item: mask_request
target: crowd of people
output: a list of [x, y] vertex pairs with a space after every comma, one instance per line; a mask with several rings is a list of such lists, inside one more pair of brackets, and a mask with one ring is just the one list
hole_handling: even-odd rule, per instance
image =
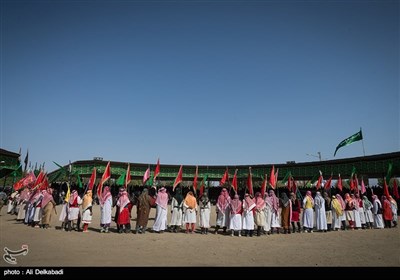
[[[272, 188], [264, 194], [257, 192], [253, 195], [246, 192], [242, 198], [230, 188], [221, 187], [221, 191], [215, 203], [216, 217], [213, 233], [235, 236], [257, 236], [281, 233], [285, 234], [317, 231], [322, 232], [342, 230], [391, 228], [397, 226], [397, 202], [391, 197], [372, 195], [372, 202], [365, 194], [361, 196], [359, 192], [345, 193], [343, 198], [339, 193], [332, 195], [325, 191], [316, 191], [315, 196], [308, 190], [304, 198], [292, 192], [281, 191], [278, 198]], [[100, 214], [99, 229], [100, 233], [109, 233], [113, 220], [116, 225], [117, 232], [143, 234], [149, 231], [156, 233], [171, 232], [196, 233], [196, 226], [200, 227], [199, 233], [208, 234], [211, 227], [211, 203], [206, 190], [198, 199], [192, 190], [186, 190], [185, 197], [180, 186], [173, 191], [173, 195], [169, 195], [166, 188], [151, 188], [151, 196], [147, 187], [134, 199], [123, 187], [119, 188], [117, 196], [113, 196], [109, 186], [105, 186], [99, 198]], [[52, 215], [58, 215], [62, 230], [73, 231], [89, 232], [88, 227], [92, 222], [94, 201], [92, 190], [87, 190], [81, 197], [75, 189], [64, 198], [60, 215], [56, 211], [56, 202], [53, 196], [53, 189], [35, 190], [25, 188], [8, 196], [0, 191], [1, 207], [8, 199], [7, 213], [17, 215], [17, 220], [33, 227], [49, 228]], [[152, 207], [156, 208], [156, 212], [151, 230], [147, 229], [150, 213]], [[135, 204], [137, 215], [135, 229], [131, 229], [132, 209]], [[170, 211], [170, 218], [168, 223], [168, 211]]]

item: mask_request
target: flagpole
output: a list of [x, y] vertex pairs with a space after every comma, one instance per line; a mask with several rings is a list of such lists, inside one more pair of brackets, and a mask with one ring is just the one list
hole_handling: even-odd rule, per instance
[[363, 154], [365, 158], [365, 153], [364, 142], [362, 138], [362, 140]]
[[[361, 140], [362, 140], [363, 154], [365, 158], [365, 151], [363, 138], [363, 136]], [[362, 136], [362, 129], [360, 126], [360, 130]]]

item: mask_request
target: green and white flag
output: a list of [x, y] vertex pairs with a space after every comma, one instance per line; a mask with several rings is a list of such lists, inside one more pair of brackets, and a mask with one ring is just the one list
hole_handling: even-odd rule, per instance
[[363, 139], [362, 132], [361, 128], [360, 127], [360, 131], [349, 137], [340, 142], [338, 146], [337, 146], [335, 150], [334, 155], [335, 156], [339, 148], [352, 144], [354, 142], [359, 141]]

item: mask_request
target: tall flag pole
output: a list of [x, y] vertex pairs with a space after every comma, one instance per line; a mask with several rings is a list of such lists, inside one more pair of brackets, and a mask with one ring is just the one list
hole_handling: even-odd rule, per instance
[[26, 172], [28, 163], [29, 153], [29, 149], [27, 149], [27, 151], [24, 161], [25, 165], [24, 170], [24, 175]]
[[247, 187], [250, 195], [253, 195], [253, 185], [252, 178], [251, 167], [249, 167], [249, 171], [247, 181]]
[[390, 163], [388, 165], [387, 175], [386, 173], [386, 178], [384, 180], [386, 179], [386, 182], [389, 184], [391, 176], [393, 165], [394, 164]]
[[261, 187], [261, 193], [263, 199], [265, 194], [266, 193], [267, 185], [267, 174], [265, 174], [264, 177]]
[[207, 181], [208, 177], [208, 175], [206, 174], [201, 183], [199, 194], [199, 196], [200, 198], [203, 194], [205, 189], [205, 185]]
[[193, 187], [194, 193], [196, 196], [197, 192], [198, 178], [198, 166], [196, 166], [195, 176], [193, 182]]
[[275, 189], [276, 185], [276, 180], [275, 173], [274, 164], [271, 170], [269, 181], [270, 186], [274, 189]]
[[157, 163], [154, 173], [154, 178], [153, 180], [155, 181], [160, 172], [160, 162], [159, 157]]
[[[338, 150], [339, 149], [346, 146], [351, 144], [357, 141], [359, 141], [363, 139], [362, 131], [360, 127], [360, 131], [341, 141], [337, 146], [334, 153], [334, 158]], [[365, 149], [364, 151], [364, 157], [365, 155]]]
[[95, 167], [94, 167], [88, 184], [88, 189], [91, 190], [93, 189], [95, 183], [96, 177], [96, 173], [97, 171]]
[[226, 170], [223, 176], [220, 181], [220, 186], [222, 186], [227, 182], [229, 182], [229, 177], [228, 168], [226, 168]]
[[323, 171], [319, 170], [320, 176], [319, 174], [318, 180], [316, 186], [317, 191], [320, 187], [321, 187], [323, 179], [322, 172]]
[[325, 184], [325, 186], [324, 186], [326, 191], [329, 191], [331, 187], [332, 175], [332, 173], [330, 177], [328, 180]]
[[363, 176], [361, 179], [361, 194], [364, 194], [366, 192], [366, 188], [364, 183]]
[[145, 184], [150, 177], [150, 165], [146, 170], [143, 176], [143, 185], [145, 185]]
[[126, 190], [128, 188], [128, 184], [129, 184], [131, 180], [130, 166], [129, 162], [128, 165], [125, 178], [125, 186]]
[[384, 189], [384, 195], [388, 198], [390, 195], [388, 188], [388, 186], [386, 182], [385, 177], [383, 181], [384, 181], [383, 191]]
[[181, 183], [183, 179], [183, 166], [181, 165], [176, 178], [175, 179], [173, 186], [173, 192], [178, 184], [179, 186], [179, 183]]
[[236, 194], [238, 190], [237, 176], [237, 173], [238, 169], [236, 169], [234, 175], [234, 176], [232, 180], [232, 186], [235, 192]]
[[107, 164], [107, 165], [98, 186], [97, 193], [98, 197], [101, 198], [102, 196], [102, 191], [104, 183], [111, 177], [110, 160]]
[[338, 189], [342, 192], [343, 187], [342, 182], [341, 176], [339, 172], [338, 180], [338, 184], [337, 185]]
[[398, 190], [397, 182], [396, 178], [393, 178], [393, 194], [396, 200], [398, 200], [400, 198]]

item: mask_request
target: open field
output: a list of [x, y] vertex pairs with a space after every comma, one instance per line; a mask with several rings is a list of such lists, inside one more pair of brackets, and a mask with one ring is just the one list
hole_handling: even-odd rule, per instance
[[[60, 223], [57, 217], [53, 215], [51, 228], [45, 229], [28, 227], [15, 220], [16, 216], [6, 214], [6, 206], [2, 209], [0, 219], [0, 245], [3, 252], [4, 247], [14, 250], [19, 250], [25, 243], [29, 248], [28, 255], [17, 256], [18, 266], [44, 266], [48, 267], [73, 266], [215, 266], [245, 266], [275, 266], [284, 267], [313, 266], [348, 267], [359, 266], [363, 267], [382, 266], [400, 267], [400, 242], [399, 227], [394, 229], [352, 230], [323, 233], [304, 233], [264, 235], [257, 237], [232, 237], [228, 235], [171, 233], [167, 232], [160, 234], [148, 232], [144, 234], [125, 233], [121, 234], [116, 233], [116, 225], [112, 222], [112, 233], [99, 233], [99, 206], [95, 205], [93, 211], [94, 215], [93, 222], [89, 227], [89, 233], [77, 232], [66, 232], [59, 230]], [[149, 229], [154, 221], [155, 209], [151, 209]], [[135, 225], [136, 206], [132, 210], [132, 229]], [[215, 211], [212, 211], [211, 224], [215, 225]], [[1, 266], [12, 266], [1, 259]], [[61, 208], [57, 205], [57, 212], [61, 213]]]

